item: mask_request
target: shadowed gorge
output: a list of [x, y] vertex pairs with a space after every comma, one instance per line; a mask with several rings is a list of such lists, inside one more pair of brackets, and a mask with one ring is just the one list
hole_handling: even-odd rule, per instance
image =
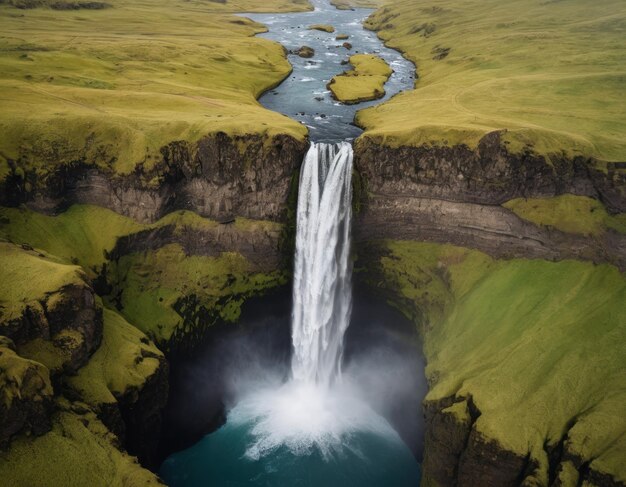
[[0, 482], [18, 487], [200, 486], [481, 487], [626, 487], [626, 108], [623, 97], [626, 12], [622, 1], [562, 0], [139, 0], [96, 2], [44, 0], [0, 0]]

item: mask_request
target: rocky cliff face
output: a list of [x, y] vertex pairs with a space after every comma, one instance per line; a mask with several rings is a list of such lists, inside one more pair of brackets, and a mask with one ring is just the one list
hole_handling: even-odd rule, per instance
[[387, 147], [365, 137], [358, 140], [355, 149], [355, 166], [362, 180], [364, 199], [356, 228], [357, 241], [381, 238], [426, 240], [478, 249], [497, 257], [519, 257], [553, 259], [578, 258], [612, 263], [621, 268], [626, 267], [626, 236], [610, 231], [594, 241], [582, 235], [569, 234], [531, 224], [500, 205], [508, 200], [521, 197], [547, 197], [568, 193], [596, 198], [603, 202], [609, 211], [626, 212], [626, 173], [610, 163], [607, 172], [594, 168], [593, 162], [583, 158], [569, 160], [555, 156], [550, 159], [532, 154], [512, 155], [501, 142], [499, 132], [493, 132], [484, 137], [475, 151], [465, 146], [443, 147]]
[[152, 221], [176, 209], [190, 209], [203, 216], [218, 219], [227, 219], [236, 215], [250, 218], [277, 220], [283, 217], [292, 173], [300, 165], [308, 145], [307, 141], [299, 141], [287, 135], [280, 135], [268, 140], [259, 135], [229, 136], [222, 132], [202, 138], [195, 145], [182, 141], [174, 141], [161, 148], [161, 160], [149, 168], [140, 165], [133, 174], [121, 175], [93, 167], [85, 161], [79, 160], [43, 175], [33, 172], [24, 174], [19, 161], [12, 161], [12, 174], [6, 178], [0, 192], [0, 205], [13, 206], [23, 203], [34, 209], [44, 212], [54, 212], [76, 203], [92, 204], [108, 208], [143, 222]]

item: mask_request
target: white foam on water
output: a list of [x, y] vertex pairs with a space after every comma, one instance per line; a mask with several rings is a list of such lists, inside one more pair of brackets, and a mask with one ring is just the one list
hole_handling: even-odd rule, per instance
[[292, 455], [303, 456], [318, 451], [325, 460], [341, 455], [348, 449], [353, 453], [360, 455], [358, 448], [349, 438], [354, 433], [371, 433], [394, 442], [401, 442], [400, 438], [387, 421], [349, 391], [341, 388], [326, 388], [307, 383], [293, 381], [278, 389], [269, 389], [256, 392], [241, 400], [228, 416], [228, 422], [235, 426], [244, 425], [250, 428], [251, 440], [246, 449], [245, 457], [251, 460], [256, 460], [272, 454], [282, 447], [287, 448]]

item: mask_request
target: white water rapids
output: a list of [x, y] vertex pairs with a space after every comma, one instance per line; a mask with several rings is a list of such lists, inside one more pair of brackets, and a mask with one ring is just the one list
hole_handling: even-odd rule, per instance
[[352, 195], [351, 182], [353, 155], [352, 146], [346, 142], [338, 144], [313, 143], [307, 154], [301, 170], [297, 214], [297, 228], [293, 294], [292, 337], [293, 346], [292, 371], [294, 380], [326, 387], [340, 378], [343, 338], [350, 320], [351, 300], [350, 228]]

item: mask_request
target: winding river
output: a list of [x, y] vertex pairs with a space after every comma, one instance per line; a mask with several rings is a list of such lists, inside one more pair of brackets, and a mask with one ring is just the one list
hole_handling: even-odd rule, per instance
[[[267, 26], [268, 32], [259, 36], [281, 43], [291, 53], [305, 45], [315, 49], [315, 55], [308, 59], [290, 53], [289, 58], [293, 68], [291, 75], [278, 87], [265, 93], [259, 100], [268, 109], [282, 113], [305, 124], [309, 128], [310, 138], [313, 142], [328, 142], [349, 141], [359, 136], [363, 131], [352, 123], [358, 110], [381, 103], [400, 92], [414, 88], [415, 66], [398, 52], [384, 46], [375, 33], [363, 28], [363, 21], [372, 13], [372, 9], [337, 10], [326, 0], [310, 0], [316, 9], [310, 12], [287, 14], [247, 14], [246, 16]], [[332, 77], [351, 68], [346, 63], [351, 55], [356, 53], [376, 54], [386, 61], [394, 71], [385, 86], [385, 96], [380, 99], [353, 105], [346, 105], [335, 100], [327, 86]], [[331, 25], [337, 30], [331, 33], [308, 29], [313, 24]], [[338, 34], [349, 35], [348, 41], [352, 46], [351, 50], [343, 47], [344, 40], [335, 40]]]

